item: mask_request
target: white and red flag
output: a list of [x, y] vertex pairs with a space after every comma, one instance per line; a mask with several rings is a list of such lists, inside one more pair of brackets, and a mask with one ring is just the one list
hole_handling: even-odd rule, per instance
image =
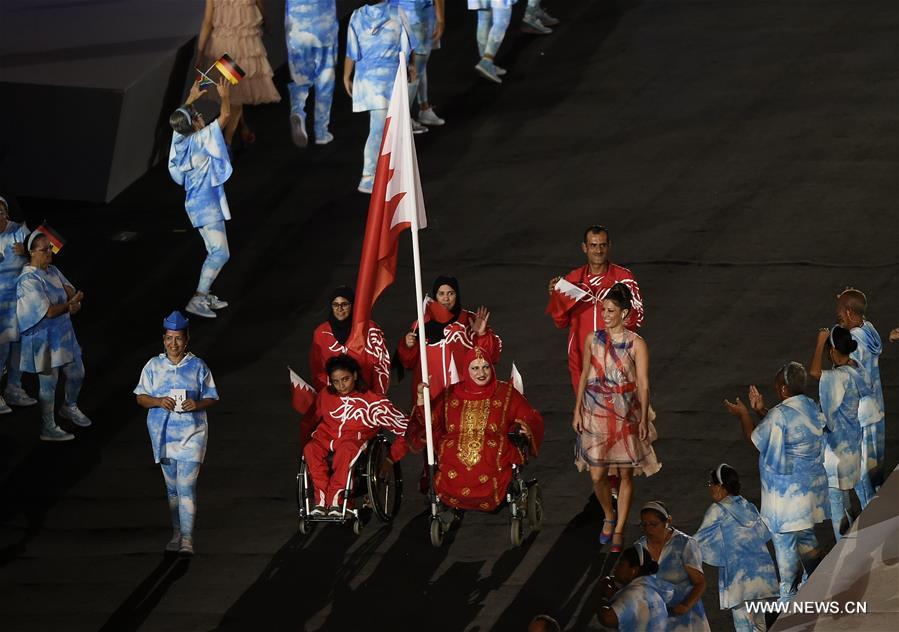
[[291, 404], [295, 411], [303, 416], [315, 402], [316, 394], [315, 390], [288, 366], [291, 391]]
[[588, 292], [570, 282], [561, 277], [555, 285], [551, 294], [549, 303], [545, 311], [555, 319], [560, 318], [564, 318], [577, 302], [590, 296]]
[[521, 375], [514, 362], [513, 361], [512, 366], [510, 380], [513, 386], [520, 394], [524, 395], [524, 390], [523, 379]]
[[397, 263], [399, 234], [410, 227], [413, 231], [427, 227], [427, 223], [412, 132], [408, 93], [408, 82], [405, 57], [400, 52], [400, 60], [387, 114], [369, 207], [353, 307], [353, 328], [347, 346], [359, 352], [363, 348], [373, 306], [382, 292], [395, 280]]

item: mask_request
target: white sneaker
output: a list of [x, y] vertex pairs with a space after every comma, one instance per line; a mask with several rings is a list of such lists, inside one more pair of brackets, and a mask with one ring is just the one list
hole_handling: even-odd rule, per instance
[[556, 18], [547, 13], [542, 7], [538, 7], [536, 11], [536, 15], [542, 24], [549, 27], [554, 27], [559, 25], [560, 21]]
[[208, 305], [207, 296], [194, 295], [186, 305], [185, 310], [195, 315], [207, 318], [217, 318], [216, 314], [212, 311]]
[[476, 72], [477, 72], [487, 79], [496, 83], [502, 83], [502, 81], [497, 74], [495, 65], [492, 61], [486, 58], [482, 58], [475, 67]]
[[342, 509], [336, 506], [332, 506], [328, 511], [328, 517], [342, 517], [343, 515]]
[[419, 123], [429, 126], [441, 126], [445, 124], [445, 120], [438, 116], [433, 108], [429, 108], [424, 110], [420, 110], [417, 119]]
[[59, 426], [54, 424], [53, 427], [47, 428], [42, 428], [39, 440], [51, 442], [60, 442], [69, 441], [75, 439], [74, 435], [63, 430]]
[[308, 136], [305, 127], [305, 119], [300, 115], [295, 113], [290, 115], [291, 138], [293, 143], [298, 147], [303, 148], [307, 147], [308, 143]]
[[326, 515], [326, 508], [320, 505], [316, 505], [309, 514], [312, 516], [320, 517]]
[[497, 76], [501, 77], [507, 74], [507, 70], [506, 69], [501, 67], [494, 64], [494, 69], [496, 73]]
[[8, 414], [12, 412], [12, 410], [7, 404], [1, 396], [0, 399], [0, 414]]
[[[21, 386], [7, 386], [5, 393], [5, 398], [8, 404], [19, 407], [25, 407], [37, 404], [37, 400], [28, 396], [28, 395]], [[0, 401], [4, 400], [0, 397]]]
[[60, 408], [59, 413], [60, 417], [71, 421], [78, 426], [83, 427], [88, 427], [92, 425], [92, 421], [75, 405], [67, 406], [69, 405], [65, 405]]
[[413, 134], [422, 134], [428, 132], [428, 127], [427, 127], [421, 123], [414, 119], [411, 120], [412, 130]]
[[172, 537], [165, 547], [165, 551], [170, 552], [176, 552], [180, 550], [181, 544], [181, 538], [180, 531], [174, 532]]
[[228, 307], [229, 303], [212, 294], [207, 294], [207, 304], [210, 309], [215, 310], [222, 309]]
[[334, 140], [334, 136], [331, 132], [327, 132], [324, 136], [315, 139], [315, 145], [324, 145], [328, 144]]
[[359, 192], [366, 194], [371, 194], [373, 190], [374, 176], [363, 175], [360, 181], [357, 188]]
[[552, 33], [552, 29], [544, 25], [537, 16], [536, 13], [529, 13], [527, 11], [522, 20], [521, 27], [520, 26], [522, 32], [530, 34], [545, 35]]
[[191, 536], [185, 536], [180, 539], [180, 546], [178, 550], [179, 555], [186, 557], [190, 557], [194, 555], [193, 541]]

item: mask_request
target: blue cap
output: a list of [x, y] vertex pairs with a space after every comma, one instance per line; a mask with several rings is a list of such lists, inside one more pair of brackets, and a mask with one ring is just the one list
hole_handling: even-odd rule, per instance
[[188, 329], [189, 324], [189, 320], [180, 312], [176, 310], [167, 316], [163, 321], [163, 328], [167, 330], [179, 331]]

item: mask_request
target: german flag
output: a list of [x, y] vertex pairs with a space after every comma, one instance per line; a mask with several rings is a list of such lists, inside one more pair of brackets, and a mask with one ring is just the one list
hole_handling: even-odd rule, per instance
[[36, 228], [34, 232], [39, 232], [46, 236], [50, 244], [53, 254], [58, 254], [66, 243], [66, 240], [47, 223], [43, 222]]
[[239, 67], [229, 55], [225, 52], [219, 60], [215, 62], [214, 67], [233, 85], [237, 85], [246, 74], [244, 70]]

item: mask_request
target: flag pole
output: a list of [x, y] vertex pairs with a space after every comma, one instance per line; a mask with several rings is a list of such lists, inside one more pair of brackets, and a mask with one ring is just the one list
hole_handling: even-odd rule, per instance
[[[430, 473], [431, 486], [433, 490], [435, 460], [434, 455], [433, 434], [431, 424], [430, 376], [427, 355], [427, 343], [425, 333], [423, 285], [422, 280], [419, 241], [419, 226], [418, 209], [416, 208], [411, 217], [411, 230], [418, 324], [418, 340], [422, 380], [424, 387], [423, 391], [427, 456], [427, 462]], [[409, 118], [408, 83], [405, 54], [401, 50], [400, 54], [399, 73], [402, 78], [403, 88], [401, 98], [403, 105], [402, 111], [411, 132], [411, 122]]]

